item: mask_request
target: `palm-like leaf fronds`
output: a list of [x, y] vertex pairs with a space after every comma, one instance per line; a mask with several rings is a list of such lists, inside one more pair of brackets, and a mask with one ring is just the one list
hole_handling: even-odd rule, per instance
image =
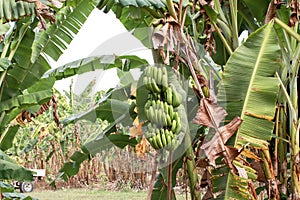
[[22, 17], [31, 15], [35, 14], [35, 3], [31, 3], [20, 1], [16, 2], [15, 0], [0, 0], [0, 19], [4, 20], [3, 21], [3, 22], [10, 21], [14, 21], [19, 19]]
[[66, 7], [61, 10], [58, 14], [56, 18], [56, 23], [49, 27], [47, 30], [37, 34], [35, 40], [33, 47], [31, 62], [35, 62], [42, 52], [53, 59], [57, 60], [63, 52], [67, 47], [67, 46], [72, 40], [75, 34], [77, 34], [81, 27], [83, 23], [84, 23], [94, 7], [94, 3], [90, 1], [86, 1], [82, 0], [78, 5], [78, 6], [74, 8], [70, 7]]
[[[234, 147], [239, 148], [243, 147], [247, 145], [251, 148], [266, 150], [272, 137], [273, 127], [274, 125], [272, 121], [276, 110], [276, 99], [280, 85], [274, 75], [279, 66], [280, 51], [275, 31], [273, 25], [272, 21], [252, 34], [245, 43], [238, 48], [229, 59], [225, 67], [224, 80], [224, 90], [220, 90], [219, 95], [219, 103], [227, 103], [227, 110], [229, 114], [227, 118], [229, 121], [236, 116], [240, 116], [243, 122], [237, 133], [234, 143]], [[242, 184], [249, 179], [256, 178], [255, 171], [249, 168], [249, 164], [237, 162], [242, 156], [248, 157], [250, 155], [242, 152], [241, 156], [236, 159], [234, 166], [245, 171], [246, 176], [236, 175], [230, 171], [226, 179], [226, 183], [222, 186], [226, 186], [224, 199], [229, 199], [229, 197], [240, 197], [237, 199], [248, 199], [247, 184]], [[215, 176], [217, 181], [225, 176]]]

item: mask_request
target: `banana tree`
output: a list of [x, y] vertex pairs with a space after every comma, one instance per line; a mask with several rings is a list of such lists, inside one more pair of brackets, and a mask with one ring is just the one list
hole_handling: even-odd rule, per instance
[[[181, 121], [188, 119], [185, 123], [184, 135], [178, 142], [182, 145], [172, 150], [185, 149], [183, 156], [175, 160], [170, 156], [170, 165], [160, 169], [160, 174], [149, 195], [153, 199], [167, 199], [176, 198], [173, 189], [175, 176], [178, 169], [182, 167], [189, 178], [189, 185], [192, 199], [200, 199], [200, 181], [206, 183], [206, 192], [202, 199], [216, 198], [229, 199], [257, 199], [262, 190], [266, 189], [269, 198], [277, 199], [281, 196], [288, 195], [297, 200], [299, 193], [299, 169], [299, 133], [297, 87], [296, 77], [299, 72], [299, 48], [298, 5], [296, 1], [279, 2], [275, 1], [201, 1], [123, 1], [109, 0], [99, 2], [98, 8], [106, 12], [112, 10], [124, 25], [129, 30], [148, 47], [153, 49], [153, 56], [156, 64], [165, 64], [176, 73], [192, 79], [191, 84], [185, 84], [184, 78], [177, 76], [177, 80], [169, 69], [166, 75], [171, 77], [171, 82], [179, 92], [184, 90], [188, 93], [180, 93], [184, 109], [181, 113]], [[162, 93], [158, 96], [153, 94], [165, 89], [162, 83], [154, 84], [151, 78], [161, 80], [147, 72], [147, 68], [141, 67], [145, 81], [139, 80], [136, 99], [137, 113], [144, 133], [136, 138], [147, 137], [148, 125], [151, 120], [159, 122], [140, 107], [146, 104], [148, 98], [163, 100], [166, 95]], [[83, 147], [82, 152], [73, 157], [73, 166], [89, 156], [91, 149]], [[287, 181], [287, 162], [290, 162], [292, 185], [288, 188]], [[246, 42], [241, 43], [238, 38], [243, 31], [248, 31], [249, 36]], [[145, 36], [141, 27], [151, 27], [150, 42]], [[161, 144], [155, 144], [152, 136], [148, 139], [154, 149], [160, 149]], [[115, 127], [115, 123], [122, 123], [122, 119], [117, 118], [109, 128]], [[263, 188], [256, 188], [256, 182], [266, 183]], [[88, 116], [88, 112], [67, 121]], [[99, 102], [99, 106], [108, 102], [108, 97]], [[71, 175], [65, 167], [61, 172]], [[108, 129], [103, 134], [112, 137]], [[289, 159], [285, 158], [286, 152], [291, 152]], [[190, 106], [191, 101], [196, 102], [198, 106]], [[223, 120], [226, 126], [219, 126]], [[279, 160], [272, 160], [273, 155]], [[224, 108], [219, 107], [217, 100]], [[217, 99], [214, 95], [217, 90]], [[98, 115], [101, 119], [101, 111]], [[278, 165], [281, 169], [279, 174]]]
[[[299, 13], [297, 1], [278, 2], [274, 1], [231, 0], [227, 1], [193, 1], [173, 0], [161, 1], [157, 0], [135, 1], [100, 0], [96, 6], [106, 12], [112, 10], [124, 25], [129, 30], [146, 46], [152, 50], [156, 67], [148, 67], [146, 62], [134, 57], [111, 57], [109, 64], [104, 57], [89, 58], [77, 61], [48, 72], [41, 80], [55, 80], [97, 69], [106, 69], [114, 67], [127, 73], [119, 73], [123, 77], [130, 78], [129, 69], [139, 68], [142, 73], [138, 81], [132, 78], [119, 88], [112, 89], [89, 110], [66, 119], [65, 124], [72, 123], [77, 120], [97, 117], [110, 122], [109, 126], [102, 132], [92, 136], [61, 170], [60, 176], [65, 179], [77, 173], [81, 163], [90, 156], [109, 148], [113, 144], [121, 148], [127, 145], [135, 146], [136, 151], [141, 154], [157, 152], [160, 160], [167, 160], [167, 165], [160, 167], [156, 182], [150, 185], [148, 199], [172, 199], [177, 198], [173, 189], [178, 168], [182, 168], [187, 179], [192, 199], [209, 199], [213, 198], [232, 199], [256, 199], [267, 191], [268, 198], [275, 199], [288, 195], [294, 199], [299, 198], [299, 130], [297, 76], [299, 72]], [[76, 30], [77, 18], [69, 17], [73, 26], [62, 20], [62, 29], [53, 25], [41, 34], [36, 34], [32, 56], [27, 60], [33, 63], [46, 61], [39, 56], [43, 52], [54, 59], [58, 58], [65, 46], [60, 40], [52, 36], [57, 33], [67, 43], [71, 32]], [[20, 90], [11, 90], [7, 87], [1, 98], [7, 100], [2, 109], [8, 112], [11, 107], [18, 108], [20, 99], [12, 99], [12, 94], [19, 94]], [[1, 61], [5, 75], [13, 60], [8, 58]], [[244, 44], [239, 41], [240, 34], [246, 31], [250, 35]], [[119, 127], [130, 127], [130, 134], [117, 134]], [[3, 113], [3, 121], [7, 123], [14, 119]], [[24, 82], [27, 87], [40, 88], [31, 83]], [[171, 120], [165, 115], [173, 112]], [[42, 98], [30, 102], [44, 102]], [[263, 187], [257, 188], [258, 183], [264, 183]], [[205, 193], [201, 194], [201, 187], [205, 187]], [[177, 132], [174, 137], [169, 130]], [[133, 89], [132, 85], [137, 85], [137, 90]], [[288, 185], [288, 176], [292, 178]], [[291, 155], [286, 159], [288, 151]], [[8, 52], [8, 47], [3, 49]], [[13, 114], [19, 113], [20, 109]]]
[[42, 75], [50, 68], [49, 58], [57, 60], [66, 48], [87, 18], [95, 6], [95, 2], [80, 1], [64, 4], [59, 1], [18, 1], [10, 0], [8, 1], [0, 0], [1, 37], [0, 86], [0, 120], [1, 124], [0, 126], [1, 172], [0, 179], [32, 180], [32, 172], [23, 168], [6, 156], [5, 151], [12, 147], [13, 141], [20, 126], [24, 125], [24, 121], [29, 122], [34, 117], [39, 115], [41, 105], [47, 104], [53, 95], [52, 88], [56, 79], [42, 79]]

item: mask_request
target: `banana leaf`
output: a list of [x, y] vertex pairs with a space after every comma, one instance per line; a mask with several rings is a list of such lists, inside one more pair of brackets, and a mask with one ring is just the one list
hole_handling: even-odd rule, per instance
[[33, 172], [24, 168], [20, 166], [14, 161], [10, 158], [1, 150], [0, 151], [0, 179], [5, 180], [13, 180], [11, 179], [18, 180], [22, 181], [20, 180], [32, 181], [33, 179]]
[[[224, 88], [219, 91], [218, 97], [220, 105], [225, 106], [228, 113], [227, 120], [231, 120], [236, 116], [240, 116], [243, 122], [237, 133], [233, 143], [234, 147], [240, 148], [247, 144], [249, 148], [264, 149], [268, 149], [269, 142], [271, 139], [274, 125], [272, 121], [276, 110], [276, 101], [279, 88], [279, 84], [274, 75], [279, 66], [280, 60], [280, 51], [274, 27], [274, 22], [272, 21], [250, 35], [246, 42], [238, 48], [236, 50], [226, 63], [223, 84]], [[233, 197], [240, 199], [249, 199], [250, 194], [245, 190], [245, 181], [245, 177], [239, 176], [228, 171], [227, 177], [219, 176], [224, 184], [221, 187], [221, 181], [215, 181], [219, 186], [215, 188], [215, 192], [222, 191], [226, 191], [221, 193], [222, 199], [229, 199]], [[255, 177], [255, 174], [245, 165], [238, 166], [248, 172], [248, 179]]]
[[122, 56], [108, 55], [104, 55], [102, 56], [92, 57], [80, 59], [66, 64], [54, 69], [52, 69], [46, 72], [43, 76], [43, 78], [55, 77], [57, 81], [58, 80], [62, 80], [61, 79], [70, 77], [75, 75], [79, 75], [88, 72], [103, 69], [101, 70], [105, 70], [113, 68], [117, 68], [123, 70], [128, 71], [131, 69], [139, 68], [143, 66], [143, 65], [147, 65], [149, 63], [147, 61], [136, 56]]
[[92, 11], [94, 7], [94, 1], [88, 1], [82, 0], [75, 8], [71, 7], [65, 7], [60, 10], [56, 17], [56, 22], [45, 31], [36, 34], [35, 42], [33, 48], [31, 62], [35, 62], [37, 58], [41, 55], [42, 52], [46, 54], [54, 60], [58, 60], [63, 51], [67, 48], [67, 44], [71, 42], [75, 34], [77, 34], [83, 24], [86, 20], [89, 15]]
[[18, 20], [23, 17], [35, 14], [36, 10], [35, 9], [35, 3], [30, 3], [22, 1], [8, 0], [0, 0], [0, 19], [1, 19], [5, 22], [9, 21], [13, 21]]

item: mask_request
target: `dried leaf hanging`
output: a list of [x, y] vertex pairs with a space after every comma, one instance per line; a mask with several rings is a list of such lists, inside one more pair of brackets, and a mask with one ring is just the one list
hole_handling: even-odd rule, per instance
[[[240, 152], [240, 151], [232, 147], [227, 147], [224, 145], [232, 135], [236, 132], [240, 125], [241, 125], [242, 121], [239, 117], [235, 117], [231, 122], [224, 126], [218, 129], [218, 130], [212, 139], [201, 146], [201, 149], [203, 149], [206, 155], [209, 160], [211, 165], [215, 166], [215, 160], [221, 155], [225, 155], [226, 157], [226, 161], [228, 162], [232, 162], [232, 161]], [[225, 152], [226, 150], [226, 154], [222, 154]]]
[[54, 120], [58, 128], [62, 128], [57, 110], [58, 101], [56, 97], [54, 96], [52, 96], [51, 100], [41, 105], [40, 109], [35, 113], [29, 113], [29, 112], [25, 110], [20, 113], [15, 119], [18, 124], [22, 126], [25, 126], [25, 119], [27, 122], [31, 122], [33, 117], [34, 118], [35, 118], [42, 114], [49, 109], [50, 106], [53, 107], [53, 114]]
[[200, 100], [200, 105], [195, 118], [194, 118], [193, 122], [197, 124], [202, 125], [213, 128], [218, 129], [220, 122], [223, 121], [223, 120], [227, 114], [227, 112], [221, 107], [216, 103], [211, 101], [210, 99], [204, 98]]
[[146, 139], [143, 137], [140, 143], [137, 144], [135, 148], [137, 155], [138, 158], [145, 159], [146, 153]]
[[[46, 30], [47, 26], [47, 23], [45, 19], [48, 19], [51, 23], [55, 23], [56, 19], [55, 18], [55, 11], [48, 6], [42, 3], [41, 0], [22, 0], [20, 1], [22, 1], [30, 3], [35, 3], [36, 5], [36, 9], [37, 15], [40, 21], [38, 25], [39, 30], [42, 29]], [[58, 0], [49, 0], [49, 2], [58, 8], [61, 8], [63, 4]], [[17, 0], [15, 1], [17, 2]], [[19, 2], [20, 0], [18, 0]]]
[[[153, 35], [152, 36], [152, 40], [153, 48], [159, 50], [165, 64], [168, 65], [170, 64], [170, 51], [171, 53], [177, 50], [177, 47], [182, 40], [182, 35], [180, 25], [173, 17], [167, 14], [164, 19], [163, 22], [163, 26], [154, 31]], [[166, 50], [166, 54], [165, 55], [164, 50]]]
[[131, 137], [136, 137], [143, 134], [142, 127], [144, 123], [142, 122], [143, 123], [139, 123], [139, 119], [140, 118], [136, 117], [133, 123], [133, 126], [129, 129]]

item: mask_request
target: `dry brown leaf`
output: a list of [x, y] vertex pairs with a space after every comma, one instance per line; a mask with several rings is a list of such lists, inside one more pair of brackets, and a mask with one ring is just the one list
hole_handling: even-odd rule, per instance
[[253, 159], [257, 161], [260, 161], [262, 159], [253, 152], [249, 149], [245, 148], [242, 153], [242, 155], [248, 158]]
[[145, 159], [146, 153], [146, 139], [143, 137], [140, 143], [138, 143], [135, 147], [135, 148], [137, 155], [138, 158]]
[[240, 155], [243, 150], [243, 147], [242, 149], [238, 149], [234, 147], [229, 146], [225, 146], [227, 159], [226, 161], [228, 162], [232, 162], [236, 157]]
[[201, 99], [199, 108], [193, 122], [198, 124], [213, 128], [218, 129], [220, 122], [224, 119], [227, 114], [227, 112], [221, 107], [216, 103], [212, 102], [210, 99], [204, 98], [202, 99]]
[[55, 23], [56, 19], [55, 20], [55, 16], [50, 7], [49, 7], [41, 2], [41, 0], [36, 0], [36, 9], [38, 17], [40, 20], [39, 26], [38, 24], [39, 29], [44, 29], [45, 31], [47, 27], [46, 24], [46, 20], [44, 19], [48, 19], [51, 23]]
[[212, 180], [212, 176], [210, 172], [206, 169], [202, 177], [201, 182], [201, 186], [202, 188], [207, 187], [207, 190], [202, 199], [202, 200], [211, 199], [214, 197], [213, 192]]
[[[161, 56], [163, 57], [165, 65], [169, 65], [170, 63], [170, 51], [171, 53], [177, 50], [177, 47], [182, 40], [182, 35], [180, 25], [173, 17], [167, 14], [163, 22], [163, 26], [157, 30], [155, 30], [152, 36], [152, 40], [153, 48], [155, 49], [159, 49], [160, 51]], [[164, 49], [166, 51], [166, 55], [164, 51]]]
[[209, 160], [208, 162], [207, 158], [201, 158], [197, 160], [195, 164], [197, 166], [195, 167], [206, 168], [208, 165], [209, 167]]
[[299, 182], [300, 180], [300, 151], [295, 158], [294, 165], [295, 165], [295, 169], [298, 179]]
[[144, 123], [145, 122], [139, 123], [139, 119], [140, 118], [136, 117], [133, 123], [133, 126], [129, 129], [131, 137], [136, 137], [143, 134], [142, 127]]
[[189, 65], [197, 70], [201, 75], [203, 71], [201, 67], [199, 67], [199, 60], [197, 55], [197, 51], [194, 44], [193, 39], [189, 36], [187, 36], [188, 40], [185, 44], [181, 46], [181, 50], [184, 56], [184, 58]]
[[224, 145], [232, 135], [236, 132], [240, 125], [241, 125], [242, 121], [240, 117], [235, 117], [231, 122], [224, 126], [218, 129], [218, 131], [210, 141], [202, 145], [200, 148], [204, 150], [205, 154], [209, 160], [211, 165], [215, 166], [215, 160], [226, 151], [226, 154], [225, 154], [227, 162], [231, 162], [239, 153], [235, 152], [237, 151], [229, 147], [225, 147], [225, 145]]
[[257, 173], [257, 180], [261, 182], [267, 182], [267, 181], [264, 170], [263, 163], [262, 161], [254, 161], [250, 164], [251, 168], [253, 168]]

